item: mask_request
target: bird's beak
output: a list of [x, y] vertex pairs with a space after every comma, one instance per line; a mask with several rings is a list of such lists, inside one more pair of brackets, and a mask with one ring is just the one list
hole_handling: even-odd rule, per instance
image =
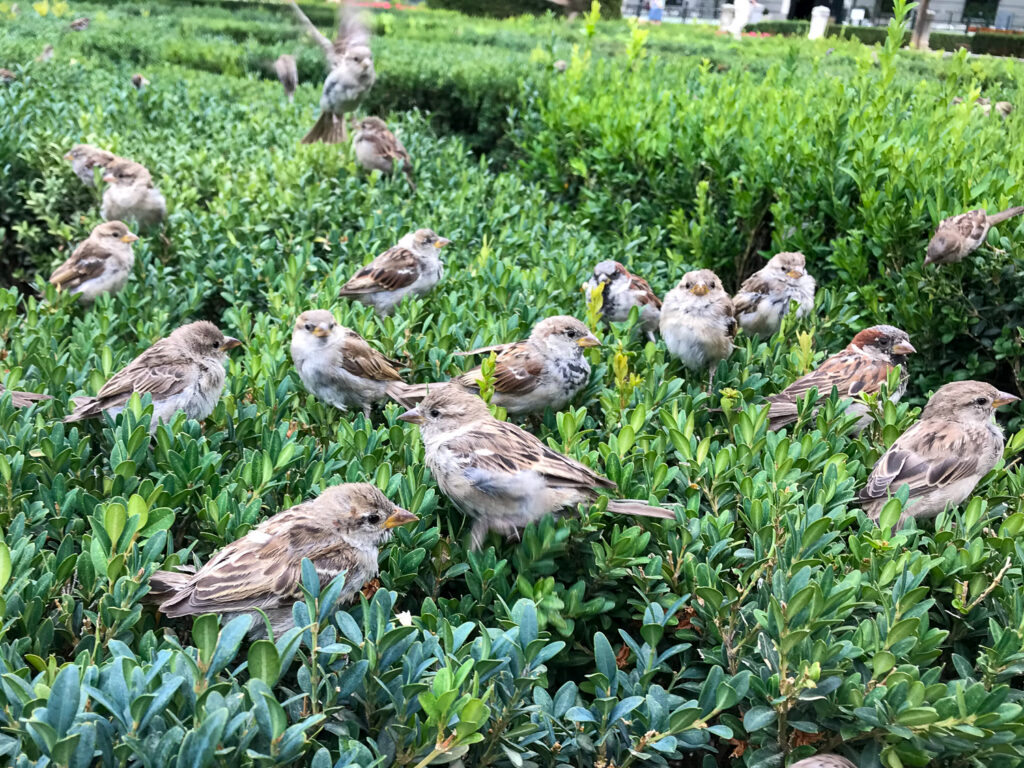
[[111, 173], [107, 173], [100, 179], [104, 182], [109, 183], [115, 183], [118, 179]]
[[384, 521], [384, 529], [389, 529], [415, 522], [419, 520], [416, 515], [402, 508], [396, 508], [394, 512]]
[[68, 152], [63, 155], [64, 160], [69, 160], [69, 161], [73, 159], [71, 152]]
[[580, 338], [578, 342], [577, 341], [578, 346], [585, 348], [602, 346], [600, 340], [592, 334]]
[[330, 335], [330, 331], [329, 327], [325, 324], [318, 324], [312, 332], [314, 336], [319, 338], [326, 337]]
[[908, 342], [899, 342], [893, 346], [892, 351], [898, 355], [907, 355], [916, 353], [916, 350], [914, 346]]
[[450, 244], [451, 240], [443, 237], [439, 237], [434, 244], [436, 248], [442, 248]]
[[232, 337], [226, 337], [222, 345], [222, 349], [229, 350], [243, 345], [243, 342], [236, 338]]
[[1020, 398], [1014, 395], [1005, 392], [999, 391], [993, 402], [993, 408], [997, 408], [1001, 406], [1011, 404], [1020, 400]]
[[424, 418], [417, 408], [413, 408], [401, 414], [398, 418], [403, 421], [416, 424], [424, 424]]
[[696, 283], [691, 289], [691, 294], [698, 296], [705, 296], [708, 292], [708, 286], [703, 283]]
[[803, 276], [803, 272], [796, 269], [787, 271], [787, 276], [793, 279], [799, 278]]
[[127, 235], [122, 236], [121, 241], [127, 243], [131, 243], [140, 239], [136, 234], [130, 233], [125, 234]]

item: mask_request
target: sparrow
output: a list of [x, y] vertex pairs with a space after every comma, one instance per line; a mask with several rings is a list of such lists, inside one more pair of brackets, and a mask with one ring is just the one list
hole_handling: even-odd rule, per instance
[[68, 423], [98, 417], [103, 411], [115, 416], [120, 413], [133, 393], [151, 394], [153, 405], [151, 432], [155, 432], [160, 421], [169, 422], [178, 411], [184, 412], [188, 418], [202, 421], [212, 413], [225, 383], [224, 363], [228, 351], [242, 344], [238, 339], [226, 336], [213, 324], [207, 321], [198, 321], [177, 328], [169, 336], [159, 340], [110, 378], [95, 397], [76, 398], [74, 411], [63, 420]]
[[131, 83], [136, 90], [141, 92], [144, 88], [150, 85], [150, 81], [140, 73], [134, 73], [130, 79]]
[[820, 754], [800, 760], [792, 764], [789, 768], [858, 768], [855, 764], [849, 760], [841, 756], [834, 754]]
[[343, 411], [353, 407], [361, 408], [368, 420], [372, 403], [388, 398], [389, 388], [403, 381], [399, 373], [401, 363], [386, 357], [374, 349], [357, 332], [338, 324], [329, 310], [316, 309], [306, 311], [299, 315], [294, 325], [291, 344], [291, 355], [303, 385], [318, 398]]
[[109, 165], [102, 180], [109, 185], [104, 191], [101, 207], [101, 214], [106, 221], [116, 220], [135, 221], [141, 229], [157, 225], [166, 217], [166, 202], [164, 196], [155, 188], [149, 171], [141, 164], [128, 160], [120, 159]]
[[380, 316], [390, 315], [407, 294], [421, 296], [429, 292], [442, 279], [444, 268], [438, 250], [451, 243], [449, 239], [439, 236], [430, 229], [419, 229], [402, 237], [399, 243], [378, 256], [346, 282], [339, 292], [341, 297], [351, 297], [360, 302], [374, 307]]
[[93, 146], [84, 144], [76, 144], [64, 155], [64, 159], [70, 161], [74, 172], [85, 185], [91, 187], [96, 187], [93, 171], [94, 166], [105, 169], [118, 158], [111, 153]]
[[996, 110], [1002, 118], [1008, 117], [1012, 112], [1014, 108], [1011, 102], [1005, 101], [997, 101], [994, 106]]
[[83, 17], [76, 19], [69, 24], [70, 29], [74, 31], [83, 31], [87, 29], [90, 23], [90, 19], [87, 17]]
[[[560, 510], [594, 502], [599, 496], [596, 489], [615, 490], [615, 484], [577, 461], [556, 452], [532, 435], [516, 426], [493, 418], [485, 402], [459, 386], [441, 383], [435, 386], [417, 407], [399, 416], [401, 420], [419, 425], [424, 447], [424, 457], [441, 490], [462, 513], [473, 519], [471, 534], [472, 547], [477, 550], [490, 530], [512, 536], [532, 522]], [[674, 519], [674, 513], [639, 500], [609, 500], [607, 510], [616, 513]]]
[[[600, 346], [600, 342], [581, 321], [569, 316], [554, 316], [539, 322], [525, 341], [480, 348], [460, 354], [471, 355], [497, 353], [493, 378], [494, 391], [490, 403], [505, 408], [509, 415], [518, 416], [544, 411], [548, 407], [557, 412], [565, 407], [589, 381], [591, 369], [584, 355], [584, 348]], [[398, 402], [407, 407], [423, 399], [437, 384], [418, 384], [392, 387], [390, 394]], [[477, 366], [451, 381], [476, 394], [482, 377], [481, 366]]]
[[53, 58], [54, 52], [54, 46], [51, 44], [45, 44], [40, 54], [35, 60], [39, 62], [44, 62], [48, 61]]
[[601, 309], [602, 317], [606, 322], [623, 322], [627, 320], [632, 307], [638, 307], [640, 324], [648, 339], [653, 341], [659, 324], [662, 302], [654, 293], [646, 280], [629, 272], [623, 264], [613, 260], [605, 260], [595, 266], [592, 277], [584, 285], [588, 303], [591, 301], [593, 292], [599, 284], [603, 284]]
[[977, 209], [942, 220], [927, 247], [924, 264], [949, 264], [958, 262], [975, 250], [984, 242], [991, 227], [1005, 220], [1024, 213], [1024, 206], [1016, 206], [989, 216], [984, 209]]
[[720, 361], [728, 357], [732, 352], [736, 326], [732, 301], [723, 289], [720, 279], [710, 270], [703, 269], [686, 273], [675, 288], [666, 295], [660, 318], [660, 330], [670, 354], [680, 359], [686, 367], [692, 370], [710, 369], [710, 382], [713, 383], [714, 371]]
[[815, 280], [806, 270], [805, 255], [799, 252], [782, 252], [773, 256], [763, 268], [746, 279], [733, 299], [735, 314], [739, 325], [746, 333], [761, 336], [770, 336], [778, 331], [783, 318], [788, 313], [791, 301], [798, 302], [797, 317], [804, 317], [814, 308]]
[[355, 124], [356, 130], [353, 141], [354, 152], [357, 162], [367, 171], [377, 170], [386, 175], [392, 175], [397, 161], [413, 192], [416, 191], [411, 158], [401, 141], [388, 129], [384, 121], [378, 117], [367, 117]]
[[258, 610], [267, 614], [276, 638], [294, 626], [292, 606], [303, 598], [300, 588], [302, 559], [310, 559], [324, 587], [343, 570], [347, 574], [338, 603], [350, 603], [356, 599], [363, 585], [378, 574], [379, 547], [391, 538], [393, 528], [418, 521], [416, 516], [392, 503], [381, 491], [369, 483], [348, 483], [325, 489], [320, 495], [274, 515], [241, 538], [220, 549], [202, 568], [179, 567], [177, 571], [156, 571], [150, 578], [149, 601], [157, 604], [160, 612], [173, 618], [214, 612], [226, 621], [245, 614], [254, 618], [251, 636], [262, 636], [266, 629]]
[[[812, 388], [816, 388], [818, 403], [829, 397], [834, 387], [840, 398], [855, 398], [859, 395], [876, 393], [887, 380], [890, 371], [898, 365], [901, 369], [899, 389], [890, 393], [890, 401], [898, 402], [906, 390], [909, 375], [906, 356], [916, 352], [906, 332], [892, 326], [878, 325], [858, 332], [844, 350], [828, 358], [815, 370], [797, 379], [782, 391], [767, 398], [769, 405], [769, 429], [777, 430], [796, 421], [798, 417], [798, 403]], [[849, 405], [848, 411], [861, 416], [854, 428], [858, 433], [872, 421], [867, 405], [859, 398]]]
[[131, 244], [140, 238], [130, 232], [125, 224], [119, 221], [109, 221], [95, 227], [89, 237], [77, 246], [70, 257], [50, 275], [49, 282], [57, 286], [59, 290], [67, 290], [77, 295], [82, 303], [92, 303], [101, 293], [116, 293], [122, 289], [131, 275], [134, 259]]
[[372, 51], [369, 46], [369, 32], [347, 5], [343, 5], [339, 17], [338, 33], [333, 43], [323, 36], [309, 20], [293, 0], [288, 1], [306, 31], [324, 50], [330, 70], [324, 84], [320, 103], [321, 113], [315, 125], [301, 142], [306, 144], [322, 141], [326, 143], [348, 142], [344, 115], [354, 109], [375, 83], [375, 74]]
[[48, 400], [53, 398], [45, 394], [13, 390], [8, 390], [2, 385], [0, 385], [0, 400], [6, 395], [10, 394], [13, 406], [16, 407], [27, 407], [36, 402]]
[[274, 65], [275, 72], [282, 86], [289, 103], [293, 101], [294, 93], [298, 83], [298, 75], [296, 61], [293, 56], [286, 54], [282, 54], [275, 60]]
[[8, 69], [4, 68], [0, 68], [0, 82], [6, 85], [11, 83], [15, 81], [17, 77], [15, 73]]
[[1003, 454], [1004, 442], [1003, 431], [993, 421], [994, 408], [1019, 401], [1017, 396], [1000, 391], [987, 383], [975, 381], [960, 381], [943, 385], [932, 395], [917, 422], [898, 438], [877, 462], [858, 498], [869, 516], [877, 521], [884, 505], [904, 485], [909, 486], [909, 498], [899, 524], [910, 517], [921, 518], [934, 517], [948, 507], [957, 506], [969, 497], [982, 477], [994, 467]]

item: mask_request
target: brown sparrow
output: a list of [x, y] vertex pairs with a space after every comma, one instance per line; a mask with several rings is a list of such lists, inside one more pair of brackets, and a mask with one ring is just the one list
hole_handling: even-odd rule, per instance
[[91, 187], [96, 187], [93, 168], [98, 167], [104, 170], [117, 159], [114, 154], [90, 145], [76, 144], [63, 158], [70, 161], [74, 172], [85, 185]]
[[292, 605], [301, 600], [301, 564], [304, 557], [313, 563], [323, 588], [343, 570], [347, 573], [338, 603], [349, 603], [356, 599], [363, 585], [377, 575], [379, 547], [391, 538], [393, 528], [419, 520], [416, 516], [392, 503], [377, 487], [367, 483], [349, 483], [325, 489], [319, 496], [270, 517], [249, 533], [219, 550], [202, 568], [181, 567], [176, 571], [156, 571], [150, 578], [151, 591], [148, 600], [157, 604], [160, 611], [171, 618], [217, 612], [226, 621], [241, 615], [250, 615], [255, 620], [250, 635], [259, 636], [265, 634], [259, 611], [266, 613], [276, 638], [294, 626]]
[[52, 399], [52, 397], [45, 394], [13, 390], [8, 390], [2, 385], [0, 385], [0, 399], [9, 394], [11, 397], [13, 407], [27, 407], [34, 403]]
[[51, 44], [45, 44], [40, 54], [36, 59], [36, 61], [41, 62], [46, 62], [52, 59], [54, 52], [54, 46]]
[[166, 217], [166, 202], [162, 194], [155, 188], [149, 171], [142, 165], [133, 161], [120, 159], [110, 164], [102, 180], [109, 185], [102, 196], [101, 214], [106, 221], [116, 220], [135, 221], [141, 229], [157, 225]]
[[288, 1], [306, 31], [324, 50], [330, 70], [324, 84], [320, 103], [321, 113], [315, 125], [301, 142], [305, 144], [321, 141], [328, 143], [348, 142], [344, 115], [352, 111], [375, 83], [375, 74], [372, 51], [369, 46], [369, 32], [345, 2], [341, 8], [337, 35], [333, 43], [323, 36], [309, 20], [293, 0]]
[[90, 23], [90, 19], [87, 17], [82, 17], [72, 21], [68, 27], [74, 31], [83, 31], [87, 29]]
[[833, 754], [821, 754], [803, 759], [792, 764], [789, 768], [858, 768], [855, 764], [849, 760], [839, 755]]
[[[916, 352], [906, 332], [892, 326], [878, 325], [864, 330], [855, 335], [850, 344], [842, 351], [829, 357], [815, 370], [799, 378], [779, 393], [767, 398], [770, 405], [769, 428], [775, 431], [798, 420], [798, 402], [813, 388], [817, 390], [818, 403], [830, 396], [834, 387], [840, 398], [855, 398], [860, 395], [877, 393], [888, 377], [890, 370], [901, 365], [900, 389], [889, 394], [891, 402], [898, 402], [905, 392], [909, 376], [906, 356]], [[855, 399], [847, 410], [861, 417], [854, 428], [858, 432], [870, 423], [871, 417], [863, 400]]]
[[443, 276], [444, 267], [438, 250], [449, 244], [450, 240], [439, 236], [430, 229], [419, 229], [402, 237], [399, 243], [375, 258], [372, 262], [361, 269], [340, 289], [339, 296], [350, 297], [360, 302], [374, 307], [380, 316], [390, 315], [398, 304], [409, 294], [420, 296], [430, 292]]
[[141, 92], [146, 87], [150, 85], [150, 81], [140, 73], [134, 73], [130, 79], [131, 83], [136, 90]]
[[[615, 484], [582, 464], [551, 449], [537, 438], [514, 425], [493, 418], [484, 400], [451, 383], [435, 385], [419, 406], [399, 416], [401, 420], [420, 425], [425, 461], [442, 491], [461, 512], [474, 520], [471, 535], [473, 548], [478, 548], [489, 530], [511, 535], [545, 515], [582, 504], [591, 504], [600, 496], [595, 489], [614, 490]], [[673, 512], [636, 500], [609, 500], [607, 508], [610, 512], [673, 519]]]
[[304, 387], [318, 398], [339, 409], [360, 408], [368, 420], [372, 403], [388, 398], [390, 386], [402, 382], [400, 374], [401, 363], [386, 357], [374, 349], [356, 332], [337, 323], [333, 315], [328, 310], [309, 310], [299, 315], [294, 326], [291, 344], [291, 355]]
[[615, 260], [605, 260], [595, 266], [591, 279], [584, 284], [588, 303], [591, 299], [592, 293], [598, 285], [603, 284], [601, 309], [602, 317], [606, 322], [623, 322], [627, 320], [631, 309], [635, 306], [638, 308], [640, 324], [649, 340], [653, 341], [659, 325], [662, 303], [654, 293], [647, 281], [641, 277], [630, 273], [625, 266]]
[[5, 68], [0, 68], [0, 83], [6, 85], [14, 82], [17, 78], [16, 74], [10, 70]]
[[[583, 353], [585, 348], [599, 346], [600, 342], [581, 321], [569, 316], [554, 316], [539, 322], [525, 341], [480, 348], [460, 354], [469, 355], [497, 353], [493, 378], [494, 391], [490, 403], [505, 408], [509, 415], [518, 416], [545, 411], [549, 406], [553, 411], [562, 410], [589, 381], [591, 369]], [[407, 407], [423, 399], [436, 384], [417, 384], [393, 387], [389, 392], [395, 400]], [[477, 366], [451, 381], [477, 394], [482, 376], [481, 367]]]
[[790, 302], [794, 301], [798, 304], [797, 317], [804, 317], [813, 309], [816, 283], [814, 279], [806, 270], [805, 255], [799, 252], [783, 252], [773, 256], [763, 268], [746, 279], [733, 300], [735, 315], [740, 327], [749, 335], [770, 336], [778, 331], [783, 318], [789, 312]]
[[728, 357], [732, 352], [736, 326], [732, 301], [723, 289], [720, 279], [711, 270], [703, 269], [686, 273], [675, 288], [666, 295], [660, 318], [660, 331], [670, 354], [680, 359], [689, 370], [710, 370], [710, 380], [713, 384], [714, 371], [720, 361]]
[[973, 210], [943, 220], [928, 244], [924, 264], [949, 264], [958, 262], [975, 250], [984, 242], [991, 227], [1005, 220], [1024, 213], [1024, 206], [1017, 206], [989, 216], [984, 209]]
[[139, 238], [129, 231], [126, 225], [119, 221], [109, 221], [95, 227], [89, 237], [75, 248], [72, 254], [49, 278], [49, 282], [78, 296], [83, 303], [92, 303], [101, 293], [115, 293], [121, 290], [129, 279], [134, 262], [134, 255], [130, 244]]
[[296, 61], [293, 56], [286, 54], [282, 54], [275, 60], [274, 65], [275, 72], [282, 86], [286, 96], [289, 102], [293, 101], [293, 97], [298, 83], [298, 75]]
[[224, 361], [229, 350], [241, 344], [240, 340], [225, 336], [212, 322], [198, 321], [178, 328], [167, 337], [159, 340], [110, 378], [95, 397], [76, 398], [74, 411], [63, 420], [68, 423], [98, 417], [105, 411], [114, 417], [121, 412], [133, 393], [151, 394], [153, 406], [151, 431], [155, 431], [160, 421], [169, 422], [181, 410], [188, 418], [202, 421], [210, 415], [220, 397], [225, 381]]
[[368, 171], [378, 170], [385, 175], [390, 175], [394, 172], [396, 162], [398, 162], [413, 192], [417, 189], [413, 179], [412, 161], [403, 144], [387, 127], [382, 119], [375, 117], [367, 117], [357, 123], [353, 143], [354, 151], [357, 162]]
[[1004, 442], [1003, 432], [993, 421], [994, 408], [1019, 401], [1017, 396], [1000, 391], [986, 383], [975, 381], [958, 381], [941, 386], [930, 398], [918, 422], [897, 439], [876, 464], [858, 498], [868, 515], [877, 520], [886, 502], [904, 485], [909, 486], [909, 498], [899, 523], [910, 517], [921, 518], [934, 517], [948, 507], [955, 507], [969, 497], [982, 477], [994, 467], [1003, 454]]

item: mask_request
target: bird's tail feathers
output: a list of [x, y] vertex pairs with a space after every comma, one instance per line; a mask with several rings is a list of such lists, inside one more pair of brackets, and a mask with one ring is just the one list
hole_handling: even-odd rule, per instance
[[995, 224], [1024, 213], [1024, 206], [1015, 206], [1001, 212], [988, 216], [990, 224]]
[[415, 407], [419, 402], [425, 398], [428, 393], [429, 384], [408, 384], [398, 381], [389, 383], [386, 390], [386, 394], [393, 400], [404, 407], [409, 408]]
[[412, 192], [415, 193], [417, 188], [413, 176], [412, 166], [408, 163], [403, 163], [403, 172], [408, 182]]
[[150, 592], [146, 595], [145, 600], [153, 604], [161, 604], [178, 596], [195, 573], [195, 568], [191, 566], [179, 566], [177, 571], [155, 571], [150, 578]]
[[670, 510], [650, 505], [646, 502], [642, 500], [632, 499], [624, 500], [608, 500], [607, 510], [619, 514], [667, 519], [675, 519], [675, 513]]
[[322, 142], [330, 144], [343, 143], [346, 139], [346, 135], [344, 119], [339, 119], [332, 113], [328, 111], [323, 111], [314, 126], [300, 143], [307, 144]]

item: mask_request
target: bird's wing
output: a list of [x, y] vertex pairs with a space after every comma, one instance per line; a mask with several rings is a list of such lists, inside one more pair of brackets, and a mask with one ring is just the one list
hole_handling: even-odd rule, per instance
[[340, 290], [340, 296], [376, 293], [395, 290], [412, 285], [420, 275], [419, 263], [411, 250], [397, 245], [386, 251], [356, 273]]
[[947, 220], [942, 224], [946, 224], [955, 229], [960, 236], [968, 240], [977, 240], [983, 237], [988, 226], [988, 218], [984, 209], [977, 209], [959, 215]]
[[411, 162], [410, 156], [402, 144], [392, 132], [388, 130], [384, 132], [376, 132], [364, 134], [364, 139], [372, 143], [377, 153], [383, 156], [404, 161], [405, 162]]
[[370, 47], [370, 34], [369, 30], [348, 2], [343, 2], [339, 11], [338, 24], [334, 45], [335, 51], [342, 51], [359, 46]]
[[756, 311], [756, 304], [763, 297], [771, 294], [771, 288], [767, 279], [759, 273], [755, 273], [746, 279], [741, 286], [740, 290], [733, 299], [735, 314], [743, 314], [749, 312]]
[[401, 381], [402, 377], [397, 370], [402, 367], [400, 362], [389, 358], [371, 347], [366, 340], [354, 333], [346, 337], [342, 346], [342, 367], [348, 372], [360, 377], [380, 381]]
[[110, 254], [108, 250], [92, 239], [87, 239], [77, 246], [72, 254], [61, 266], [57, 268], [49, 278], [49, 282], [64, 290], [73, 290], [85, 282], [102, 274]]
[[768, 398], [769, 404], [795, 403], [813, 388], [817, 389], [819, 399], [829, 397], [834, 386], [841, 397], [850, 397], [863, 393], [876, 393], [887, 379], [891, 367], [884, 362], [877, 360], [847, 348], [843, 351], [826, 359], [818, 368], [793, 382], [781, 392]]
[[615, 489], [615, 484], [584, 465], [549, 448], [537, 438], [514, 425], [492, 419], [446, 442], [446, 448], [459, 459], [472, 477], [481, 478], [490, 477], [496, 485], [502, 485], [512, 476], [525, 472], [535, 472], [554, 485], [589, 489], [598, 488]]
[[189, 363], [183, 361], [168, 339], [161, 339], [110, 378], [104, 385], [96, 396], [96, 400], [104, 402], [104, 408], [124, 404], [134, 392], [151, 394], [154, 399], [161, 399], [181, 393], [191, 382], [193, 372]]
[[287, 0], [289, 4], [292, 8], [304, 30], [324, 51], [330, 62], [334, 54], [334, 48], [332, 44], [312, 23], [299, 7], [294, 0]]
[[979, 473], [979, 457], [977, 451], [968, 450], [972, 441], [961, 425], [954, 422], [923, 421], [917, 423], [896, 440], [875, 466], [859, 496], [861, 501], [885, 499], [905, 484], [909, 486], [911, 499], [946, 487], [958, 481]]
[[630, 274], [630, 286], [632, 290], [637, 296], [638, 303], [642, 305], [651, 304], [660, 310], [662, 305], [661, 301], [653, 291], [647, 280], [636, 275]]
[[[493, 380], [495, 391], [507, 394], [525, 394], [534, 390], [539, 385], [539, 378], [544, 368], [544, 360], [534, 347], [527, 342], [523, 341], [505, 346], [496, 359]], [[478, 382], [482, 376], [481, 367], [477, 366], [458, 378], [458, 382], [467, 387], [479, 387]]]
[[485, 355], [494, 352], [500, 355], [503, 352], [524, 342], [516, 342], [504, 343], [477, 348], [467, 351], [454, 352], [454, 356], [460, 356]]

